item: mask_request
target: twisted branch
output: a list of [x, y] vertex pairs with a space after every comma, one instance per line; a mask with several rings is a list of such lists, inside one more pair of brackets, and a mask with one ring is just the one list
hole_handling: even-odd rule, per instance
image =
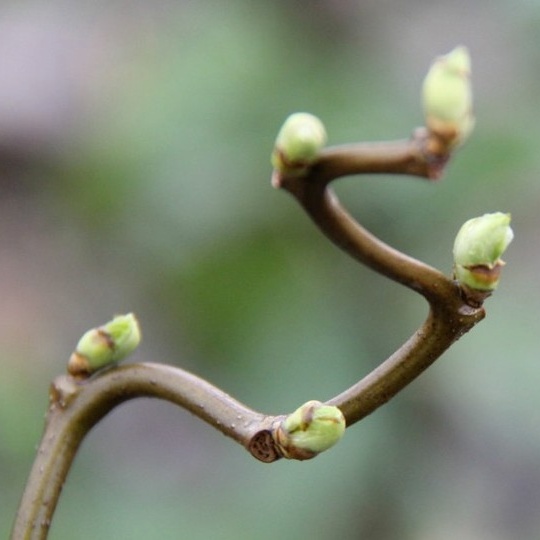
[[441, 175], [449, 156], [432, 155], [425, 150], [430, 146], [426, 130], [418, 129], [410, 140], [375, 143], [362, 143], [323, 150], [305, 176], [284, 176], [274, 173], [272, 185], [286, 190], [293, 195], [314, 222], [331, 241], [355, 259], [376, 271], [422, 295], [429, 303], [429, 313], [427, 319], [408, 341], [384, 362], [358, 383], [327, 402], [341, 409], [349, 426], [368, 415], [393, 397], [435, 361], [451, 345], [486, 315], [480, 301], [472, 304], [456, 283], [436, 269], [385, 244], [357, 223], [345, 210], [336, 196], [328, 186], [334, 180], [345, 175], [374, 173], [407, 174], [430, 179]]
[[[366, 377], [326, 403], [340, 407], [348, 427], [366, 416], [393, 397], [430, 365], [454, 342], [485, 316], [482, 307], [468, 305], [460, 288], [450, 279], [437, 270], [386, 245], [359, 225], [343, 208], [328, 186], [336, 178], [353, 174], [376, 173], [407, 174], [432, 179], [440, 176], [448, 157], [426, 152], [426, 131], [420, 128], [410, 140], [342, 146], [323, 150], [318, 161], [301, 177], [288, 177], [274, 172], [273, 185], [285, 189], [292, 194], [323, 233], [335, 244], [361, 263], [424, 296], [429, 303], [429, 314], [425, 322], [405, 344]], [[12, 540], [46, 538], [61, 489], [80, 444], [93, 426], [119, 404], [138, 397], [153, 397], [169, 401], [183, 407], [246, 448], [256, 459], [271, 463], [284, 455], [276, 439], [276, 430], [284, 416], [265, 415], [252, 410], [202, 379], [183, 370], [158, 364], [143, 363], [112, 368], [81, 382], [67, 375], [57, 378], [51, 386], [50, 403], [43, 438], [22, 499], [12, 533]]]

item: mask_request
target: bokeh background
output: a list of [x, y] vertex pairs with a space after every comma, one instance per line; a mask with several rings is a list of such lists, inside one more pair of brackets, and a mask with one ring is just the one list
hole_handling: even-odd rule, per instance
[[264, 539], [480, 540], [537, 539], [540, 535], [540, 292], [539, 288], [540, 118], [540, 1], [471, 1], [235, 0], [37, 1], [2, 1], [0, 15], [0, 537], [6, 538], [42, 431], [49, 382], [62, 371], [80, 334], [120, 312], [135, 311], [141, 322], [145, 339], [132, 361], [158, 361], [185, 367], [209, 379], [253, 408], [273, 414], [289, 412], [308, 399], [328, 399], [361, 378], [399, 346], [421, 322], [427, 309], [421, 299], [350, 261], [319, 234], [290, 197], [271, 188], [269, 156], [277, 129], [288, 114], [302, 109], [319, 115], [327, 126], [331, 144], [406, 137], [422, 120], [418, 91], [431, 59], [462, 43], [471, 48], [477, 127], [469, 143], [456, 155], [444, 180], [433, 185], [413, 178], [374, 177], [343, 179], [336, 188], [349, 210], [388, 243], [449, 272], [453, 237], [465, 219], [490, 211], [512, 211], [516, 240], [509, 249], [501, 287], [487, 305], [488, 317], [397, 398], [350, 430], [338, 447], [310, 462], [258, 463], [235, 444], [180, 409], [154, 400], [138, 400], [122, 406], [95, 428], [82, 447], [66, 485], [50, 534], [50, 539]]

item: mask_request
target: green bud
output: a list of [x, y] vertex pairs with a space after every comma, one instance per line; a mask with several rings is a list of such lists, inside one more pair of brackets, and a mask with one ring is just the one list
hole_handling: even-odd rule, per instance
[[513, 238], [513, 232], [510, 226], [511, 216], [505, 213], [497, 212], [471, 219], [464, 223], [456, 237], [453, 250], [454, 258], [454, 270], [456, 279], [462, 284], [472, 289], [480, 291], [492, 291], [498, 286], [500, 271], [504, 263], [500, 258], [509, 245]]
[[80, 339], [68, 363], [68, 372], [73, 376], [84, 378], [109, 365], [122, 359], [134, 351], [140, 342], [141, 336], [139, 324], [132, 313], [131, 313], [126, 315], [120, 315], [115, 317], [105, 325], [87, 331]]
[[471, 63], [467, 47], [459, 46], [446, 55], [438, 57], [433, 63], [423, 83], [423, 102], [426, 124], [429, 130], [442, 140], [450, 148], [464, 142], [471, 132], [474, 126], [474, 119], [472, 111], [472, 90], [470, 81]]
[[346, 427], [345, 419], [340, 409], [334, 406], [325, 405], [318, 401], [313, 400], [306, 403], [284, 419], [276, 432], [276, 442], [285, 458], [303, 460], [311, 458], [335, 445], [343, 435]]
[[288, 117], [278, 133], [271, 159], [272, 164], [275, 170], [282, 174], [290, 176], [300, 176], [305, 174], [310, 165], [315, 161], [321, 148], [325, 145], [327, 138], [325, 127], [317, 117], [308, 113], [294, 113]]

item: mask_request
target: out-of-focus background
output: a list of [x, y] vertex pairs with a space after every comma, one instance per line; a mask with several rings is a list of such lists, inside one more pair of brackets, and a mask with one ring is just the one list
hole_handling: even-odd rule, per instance
[[459, 44], [468, 45], [472, 56], [477, 127], [469, 143], [457, 154], [442, 182], [431, 184], [413, 178], [371, 177], [342, 180], [336, 189], [351, 212], [387, 242], [450, 273], [454, 234], [466, 219], [495, 210], [512, 212], [516, 239], [509, 250], [500, 290], [487, 303], [488, 317], [396, 399], [350, 430], [338, 447], [310, 462], [257, 463], [242, 449], [185, 412], [159, 401], [141, 400], [124, 405], [94, 429], [81, 449], [62, 495], [50, 539], [261, 539], [480, 540], [537, 539], [540, 531], [540, 327], [539, 323], [540, 83], [540, 3], [536, 0], [456, 2], [319, 0], [305, 1], [178, 1], [154, 0], [91, 2], [28, 0], [1, 3], [0, 17], [0, 537], [6, 538], [42, 431], [49, 382], [62, 371], [80, 334], [119, 312], [135, 311], [141, 321], [145, 340], [132, 361], [159, 361], [185, 367], [209, 379], [253, 408], [273, 414], [289, 412], [308, 399], [326, 400], [361, 378], [399, 346], [422, 321], [427, 307], [412, 293], [355, 264], [323, 238], [290, 197], [271, 188], [269, 156], [277, 129], [288, 114], [302, 109], [319, 115], [327, 126], [331, 144], [406, 137], [422, 120], [419, 96], [422, 79], [432, 59]]

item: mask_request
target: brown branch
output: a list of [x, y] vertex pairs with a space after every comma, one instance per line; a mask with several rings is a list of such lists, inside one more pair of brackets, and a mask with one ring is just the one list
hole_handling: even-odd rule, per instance
[[437, 270], [385, 244], [362, 227], [344, 210], [336, 196], [327, 186], [331, 181], [344, 175], [376, 173], [389, 173], [429, 177], [431, 163], [437, 161], [437, 157], [425, 154], [425, 138], [422, 130], [416, 130], [418, 135], [409, 140], [374, 143], [363, 143], [332, 148], [322, 152], [319, 159], [305, 176], [295, 177], [280, 176], [276, 171], [272, 180], [273, 186], [285, 189], [293, 195], [316, 224], [328, 238], [355, 259], [376, 271], [422, 294], [430, 301], [444, 301], [455, 291], [455, 287], [449, 279]]
[[429, 178], [429, 169], [424, 157], [422, 148], [418, 143], [423, 137], [417, 136], [407, 140], [384, 142], [365, 142], [326, 148], [321, 151], [321, 158], [310, 173], [322, 178], [333, 179], [352, 174], [407, 174]]
[[334, 193], [316, 178], [310, 178], [302, 182], [300, 187], [291, 190], [301, 205], [316, 224], [329, 239], [355, 259], [376, 271], [420, 293], [429, 299], [439, 299], [446, 298], [450, 291], [455, 289], [450, 280], [439, 271], [424, 263], [404, 254], [381, 241], [361, 226], [343, 209]]
[[[371, 143], [332, 148], [323, 151], [317, 163], [302, 177], [287, 177], [274, 173], [273, 184], [289, 191], [328, 238], [358, 261], [423, 295], [430, 305], [429, 316], [421, 327], [400, 349], [363, 379], [341, 394], [326, 402], [341, 409], [349, 426], [361, 419], [392, 398], [438, 358], [448, 347], [484, 317], [481, 298], [471, 303], [454, 282], [437, 270], [386, 245], [359, 225], [342, 207], [327, 185], [335, 178], [351, 174], [374, 173], [409, 174], [432, 179], [441, 175], [448, 157], [443, 153], [430, 153], [425, 150], [431, 147], [425, 130], [419, 129], [410, 140], [385, 143]], [[186, 409], [247, 448], [255, 458], [265, 462], [272, 462], [283, 456], [276, 434], [284, 416], [270, 416], [253, 411], [202, 379], [180, 369], [158, 364], [132, 364], [103, 371], [82, 383], [69, 376], [61, 376], [54, 381], [51, 388], [51, 400], [44, 435], [22, 499], [11, 536], [12, 540], [26, 539], [41, 540], [46, 538], [51, 521], [62, 487], [79, 446], [92, 427], [119, 404], [136, 397], [154, 397], [172, 402]]]
[[438, 312], [431, 310], [427, 319], [409, 340], [384, 362], [356, 384], [341, 394], [329, 400], [327, 404], [339, 407], [342, 411], [349, 426], [364, 418], [397, 394], [416, 378], [436, 360], [456, 341], [484, 317], [484, 310], [461, 306], [455, 306], [455, 311], [450, 309]]
[[314, 165], [302, 176], [283, 176], [275, 172], [271, 183], [290, 192], [297, 200], [314, 222], [329, 239], [352, 257], [376, 271], [424, 296], [430, 305], [428, 318], [416, 333], [396, 352], [361, 381], [327, 403], [340, 407], [349, 426], [366, 416], [397, 394], [437, 359], [452, 344], [485, 316], [482, 304], [484, 298], [472, 299], [451, 279], [432, 267], [385, 244], [357, 223], [345, 210], [327, 185], [335, 178], [353, 174], [384, 173], [414, 175], [427, 178], [440, 177], [448, 160], [448, 155], [431, 154], [425, 150], [430, 147], [425, 130], [418, 129], [412, 139], [385, 143], [363, 143], [324, 150]]
[[393, 141], [365, 142], [335, 146], [322, 149], [320, 153], [320, 157], [309, 173], [310, 177], [317, 177], [326, 182], [345, 176], [356, 174], [388, 174], [411, 175], [432, 180], [440, 179], [450, 156], [445, 148], [434, 147], [435, 135], [424, 128], [417, 128], [409, 139]]
[[[52, 384], [45, 430], [21, 501], [12, 532], [11, 540], [41, 540], [46, 538], [61, 490], [73, 460], [83, 439], [93, 427], [116, 406], [128, 400], [140, 397], [153, 397], [169, 401], [184, 408], [254, 452], [252, 439], [262, 438], [260, 433], [266, 433], [280, 417], [265, 416], [250, 409], [199, 377], [180, 369], [165, 365], [145, 363], [127, 365], [114, 368], [83, 383], [79, 383], [69, 376], [60, 376]], [[275, 455], [274, 460], [281, 456]]]

